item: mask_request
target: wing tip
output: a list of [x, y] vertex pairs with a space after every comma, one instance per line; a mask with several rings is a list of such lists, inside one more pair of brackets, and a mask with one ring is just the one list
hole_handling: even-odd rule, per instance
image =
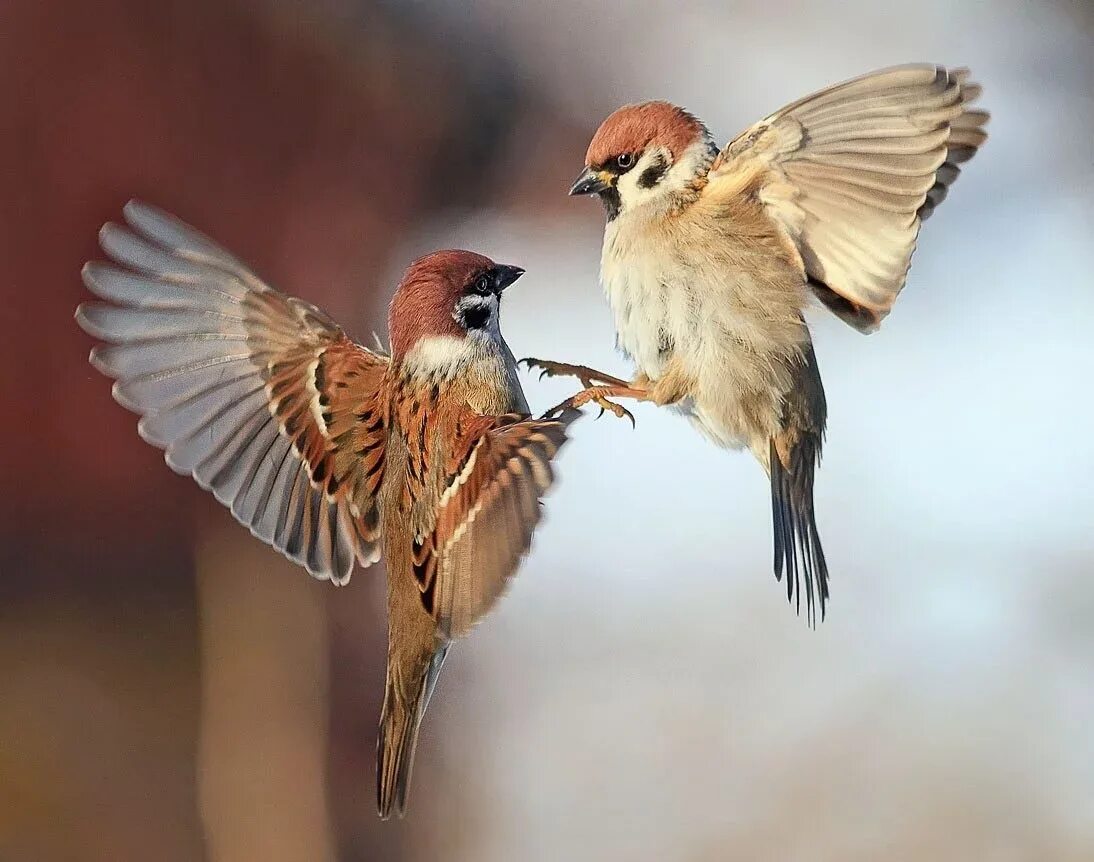
[[104, 342], [111, 343], [116, 342], [116, 337], [105, 325], [103, 321], [98, 319], [101, 315], [113, 307], [105, 303], [91, 301], [80, 304], [75, 311], [74, 318], [80, 327], [89, 335]]
[[101, 295], [99, 284], [98, 274], [104, 265], [102, 263], [94, 261], [87, 261], [82, 266], [80, 271], [81, 279], [86, 288], [96, 295]]
[[108, 220], [101, 225], [97, 234], [100, 247], [106, 252], [110, 254], [108, 246], [111, 242], [113, 237], [124, 231], [124, 227], [115, 222]]
[[180, 226], [177, 219], [164, 210], [134, 197], [129, 199], [122, 208], [123, 217], [129, 226], [149, 239], [160, 241], [160, 235], [161, 231], [157, 231], [157, 225]]
[[103, 355], [108, 346], [106, 345], [95, 345], [89, 353], [88, 361], [91, 366], [101, 373], [109, 377], [115, 377], [116, 373], [112, 367], [107, 361]]
[[136, 400], [132, 398], [126, 393], [123, 381], [116, 380], [111, 387], [111, 394], [114, 401], [124, 408], [134, 413], [141, 414], [145, 408], [140, 405]]
[[353, 570], [352, 562], [345, 572], [340, 573], [332, 566], [316, 566], [310, 560], [304, 559], [297, 560], [294, 556], [289, 558], [293, 561], [304, 567], [310, 576], [320, 581], [329, 581], [334, 587], [343, 587], [349, 584]]
[[127, 221], [134, 217], [139, 217], [143, 211], [155, 210], [156, 209], [135, 197], [131, 197], [122, 207], [122, 211]]

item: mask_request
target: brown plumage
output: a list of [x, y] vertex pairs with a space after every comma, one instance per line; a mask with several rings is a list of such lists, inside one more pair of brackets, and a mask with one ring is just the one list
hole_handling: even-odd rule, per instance
[[401, 358], [425, 335], [445, 335], [460, 338], [464, 332], [451, 313], [466, 282], [475, 274], [493, 265], [489, 258], [473, 252], [442, 250], [427, 255], [413, 262], [406, 270], [398, 288], [399, 303], [392, 301], [388, 321], [391, 349], [394, 357]]
[[623, 106], [603, 121], [591, 141], [586, 154], [586, 164], [599, 168], [613, 158], [624, 152], [637, 153], [653, 142], [663, 147], [676, 159], [706, 130], [701, 121], [680, 107], [664, 101], [652, 101], [640, 104]]
[[[917, 64], [883, 70], [831, 87], [789, 105], [750, 127], [720, 151], [704, 125], [685, 111], [660, 102], [625, 107], [608, 117], [597, 132], [571, 194], [599, 194], [607, 214], [600, 276], [614, 314], [619, 346], [635, 361], [639, 373], [632, 382], [616, 381], [590, 369], [576, 369], [587, 388], [570, 403], [595, 401], [610, 409], [613, 395], [677, 405], [704, 435], [724, 448], [748, 447], [769, 474], [773, 509], [775, 572], [800, 607], [803, 583], [808, 617], [826, 612], [828, 569], [815, 522], [812, 480], [823, 442], [827, 407], [804, 313], [811, 294], [859, 331], [873, 331], [889, 311], [904, 284], [920, 227], [986, 138], [987, 114], [972, 106], [980, 91], [964, 70]], [[573, 373], [574, 367], [534, 361], [549, 372]]]
[[131, 201], [125, 208], [127, 226], [105, 225], [100, 242], [113, 263], [88, 263], [84, 283], [107, 303], [84, 303], [76, 319], [102, 343], [92, 350], [91, 363], [115, 380], [113, 392], [119, 403], [141, 414], [140, 435], [162, 449], [171, 468], [194, 477], [255, 534], [320, 578], [346, 583], [356, 562], [366, 566], [386, 556], [389, 587], [388, 673], [378, 741], [377, 796], [381, 816], [404, 812], [418, 728], [451, 641], [465, 634], [494, 606], [527, 549], [573, 412], [540, 421], [529, 418], [510, 352], [497, 327], [501, 292], [524, 272], [470, 252], [445, 250], [411, 264], [391, 303], [392, 357], [356, 345], [320, 309], [271, 289], [240, 262], [190, 227], [147, 205]]

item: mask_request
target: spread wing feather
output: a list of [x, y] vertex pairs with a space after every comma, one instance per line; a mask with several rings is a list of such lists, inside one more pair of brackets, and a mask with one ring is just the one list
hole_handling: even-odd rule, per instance
[[104, 342], [93, 349], [90, 362], [116, 381], [112, 391], [117, 402], [141, 415], [138, 432], [150, 443], [165, 450], [166, 461], [176, 472], [193, 476], [257, 536], [318, 577], [345, 584], [357, 559], [366, 566], [379, 557], [379, 525], [375, 506], [387, 425], [379, 406], [389, 359], [353, 343], [319, 308], [271, 289], [242, 263], [189, 226], [146, 204], [132, 201], [123, 209], [127, 225], [105, 224], [100, 234], [101, 246], [112, 263], [87, 263], [82, 274], [88, 289], [106, 302], [81, 304], [76, 316], [83, 329]]
[[798, 248], [808, 279], [822, 301], [849, 323], [864, 332], [874, 330], [890, 310], [906, 279], [921, 222], [932, 213], [960, 172], [959, 165], [972, 157], [986, 138], [987, 113], [972, 107], [982, 88], [968, 81], [968, 70], [929, 65], [909, 65], [875, 72], [815, 93], [780, 110], [740, 134], [719, 155], [710, 172], [711, 189], [745, 189], [755, 193]]

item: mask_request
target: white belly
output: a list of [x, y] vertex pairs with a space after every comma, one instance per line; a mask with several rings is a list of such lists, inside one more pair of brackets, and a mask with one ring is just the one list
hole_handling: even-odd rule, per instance
[[733, 448], [748, 445], [766, 447], [766, 441], [779, 427], [782, 397], [791, 384], [790, 367], [808, 334], [800, 318], [801, 300], [790, 285], [771, 296], [772, 286], [755, 284], [746, 272], [718, 263], [716, 255], [703, 254], [703, 260], [681, 260], [681, 249], [674, 255], [613, 234], [610, 224], [602, 258], [601, 280], [614, 316], [618, 345], [652, 381], [660, 379], [670, 358], [680, 362], [694, 383], [692, 394], [676, 405], [702, 433], [718, 445]]
[[687, 291], [649, 255], [633, 255], [622, 261], [606, 254], [602, 262], [602, 283], [614, 318], [618, 347], [634, 361], [639, 371], [656, 380], [662, 376], [665, 363], [675, 350], [695, 340], [693, 315], [689, 313]]
[[[686, 290], [678, 285], [668, 285], [653, 273], [631, 270], [611, 277], [605, 272], [604, 285], [615, 320], [618, 346], [634, 361], [637, 369], [654, 381], [660, 379], [670, 358], [678, 353], [686, 357], [701, 351], [702, 331], [680, 306], [686, 306]], [[747, 444], [747, 435], [723, 421], [706, 409], [705, 400], [692, 395], [674, 404], [670, 408], [686, 416], [703, 435], [721, 447], [738, 448]], [[697, 355], [689, 365], [694, 365], [701, 376], [703, 371]]]
[[605, 287], [614, 316], [618, 348], [634, 361], [637, 369], [653, 379], [658, 379], [663, 372], [662, 352], [661, 348], [665, 315], [654, 292], [642, 281], [632, 285], [625, 280], [605, 282]]

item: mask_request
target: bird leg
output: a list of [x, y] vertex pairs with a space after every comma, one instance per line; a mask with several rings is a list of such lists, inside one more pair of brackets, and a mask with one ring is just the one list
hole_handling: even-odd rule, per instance
[[694, 381], [679, 356], [673, 356], [664, 368], [661, 376], [655, 381], [643, 372], [639, 372], [633, 380], [628, 382], [586, 367], [529, 358], [520, 360], [530, 368], [537, 367], [542, 369], [541, 376], [572, 376], [579, 378], [585, 389], [548, 411], [544, 416], [551, 416], [567, 408], [576, 409], [590, 402], [595, 403], [601, 408], [601, 416], [606, 410], [621, 418], [628, 418], [635, 425], [633, 414], [609, 398], [630, 398], [642, 401], [649, 401], [661, 406], [673, 404], [688, 396], [694, 390]]
[[539, 378], [550, 377], [564, 377], [569, 376], [577, 378], [582, 384], [584, 388], [588, 389], [598, 385], [621, 386], [625, 387], [631, 385], [626, 381], [585, 366], [550, 361], [527, 357], [520, 360], [517, 365], [526, 364], [530, 371], [536, 368], [541, 369]]
[[629, 382], [585, 366], [544, 360], [529, 357], [520, 360], [519, 364], [526, 364], [529, 369], [540, 368], [540, 378], [573, 376], [581, 382], [583, 390], [547, 411], [544, 416], [555, 415], [565, 409], [577, 409], [590, 402], [595, 403], [600, 407], [600, 416], [607, 410], [620, 418], [628, 418], [635, 425], [633, 414], [621, 405], [609, 400], [609, 396], [618, 397], [630, 397], [642, 400], [647, 397], [646, 391]]

